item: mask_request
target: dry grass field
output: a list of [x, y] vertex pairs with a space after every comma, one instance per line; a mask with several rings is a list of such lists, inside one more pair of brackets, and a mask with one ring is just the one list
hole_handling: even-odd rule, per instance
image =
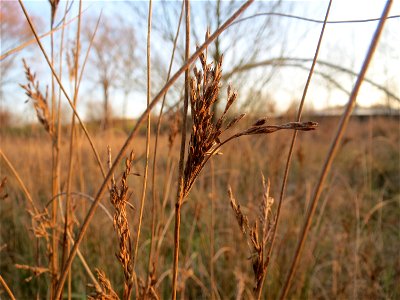
[[[398, 299], [400, 295], [398, 283], [400, 279], [399, 236], [400, 203], [399, 198], [399, 151], [400, 135], [398, 118], [371, 118], [364, 120], [352, 119], [321, 198], [321, 202], [290, 294], [292, 299]], [[277, 200], [289, 143], [290, 132], [279, 132], [263, 137], [244, 137], [221, 149], [222, 155], [214, 156], [199, 178], [182, 209], [181, 258], [179, 289], [185, 299], [209, 299], [212, 292], [219, 299], [252, 298], [253, 276], [251, 257], [254, 253], [248, 246], [232, 211], [227, 190], [229, 184], [243, 212], [251, 222], [258, 219], [263, 195], [262, 174], [270, 179], [270, 196]], [[268, 267], [264, 295], [269, 299], [277, 298], [282, 281], [289, 264], [321, 163], [338, 120], [334, 118], [322, 118], [316, 131], [302, 133], [295, 153], [275, 248]], [[1, 265], [2, 275], [18, 299], [34, 298], [37, 293], [44, 297], [49, 289], [46, 271], [27, 281], [34, 273], [29, 270], [17, 268], [15, 264], [46, 267], [46, 242], [36, 238], [32, 231], [32, 219], [27, 209], [27, 200], [13, 174], [2, 160], [2, 177], [8, 178], [2, 194], [8, 194], [1, 202]], [[157, 203], [157, 263], [155, 288], [161, 300], [169, 297], [171, 285], [171, 270], [173, 255], [173, 221], [179, 146], [176, 140], [170, 149], [167, 129], [160, 139], [155, 190], [150, 190], [148, 197], [155, 191]], [[51, 143], [43, 129], [35, 127], [21, 130], [2, 129], [2, 151], [12, 163], [37, 205], [44, 208], [51, 198]], [[105, 272], [115, 291], [120, 295], [123, 289], [123, 273], [115, 256], [118, 251], [118, 238], [113, 229], [113, 207], [107, 194], [98, 208], [80, 249], [91, 269], [98, 268]], [[78, 230], [91, 204], [89, 197], [95, 193], [102, 181], [90, 147], [78, 132], [72, 180], [72, 204], [74, 231]], [[144, 210], [142, 239], [138, 251], [137, 274], [146, 274], [151, 230], [151, 201], [147, 201]], [[118, 150], [128, 135], [123, 130], [111, 129], [107, 132], [97, 131], [93, 136], [103, 162], [107, 163], [107, 146]], [[129, 201], [135, 208], [126, 207], [132, 237], [137, 229], [141, 176], [131, 175], [127, 178]], [[77, 299], [85, 298], [90, 280], [78, 257], [72, 267], [72, 296]], [[143, 174], [145, 136], [139, 136], [133, 147], [136, 157], [133, 162], [131, 173]], [[61, 154], [68, 153], [68, 142], [61, 145]], [[124, 168], [123, 163], [116, 174], [119, 179]], [[67, 169], [66, 162], [61, 161], [61, 170]], [[272, 205], [272, 215], [276, 210], [276, 200]], [[65, 184], [67, 178], [61, 178], [61, 185]]]
[[[152, 26], [152, 0], [144, 13], [138, 5], [130, 9], [147, 22], [146, 42], [134, 49], [130, 48], [135, 42], [132, 28], [113, 40], [116, 30], [104, 23], [91, 23], [85, 18], [81, 0], [74, 8], [73, 26], [66, 30], [71, 7], [57, 0], [49, 0], [49, 32], [39, 38], [36, 26], [22, 2], [18, 0], [19, 14], [4, 13], [7, 5], [1, 7], [2, 24], [12, 25], [5, 31], [17, 47], [1, 53], [2, 73], [13, 69], [13, 56], [29, 45], [14, 36], [31, 37], [49, 76], [37, 75], [32, 59], [23, 60], [19, 88], [26, 94], [27, 104], [37, 116], [37, 122], [12, 123], [12, 105], [0, 110], [0, 299], [88, 299], [92, 300], [169, 299], [400, 299], [400, 121], [398, 111], [389, 116], [352, 116], [361, 84], [365, 80], [385, 95], [388, 109], [392, 98], [400, 102], [388, 81], [385, 87], [365, 77], [389, 13], [391, 1], [386, 4], [380, 19], [361, 21], [377, 23], [359, 72], [329, 63], [332, 73], [315, 72], [349, 97], [340, 116], [322, 116], [304, 109], [332, 1], [328, 5], [323, 22], [275, 12], [282, 1], [258, 2], [272, 11], [264, 14], [317, 23], [321, 30], [312, 59], [292, 60], [281, 57], [254, 64], [263, 46], [241, 60], [247, 64], [231, 66], [231, 74], [225, 74], [223, 53], [243, 44], [242, 38], [254, 33], [254, 45], [264, 38], [262, 33], [277, 34], [269, 21], [253, 23], [262, 26], [257, 32], [249, 22], [259, 14], [237, 19], [254, 1], [232, 2], [222, 16], [220, 0], [215, 7], [215, 31], [205, 30], [204, 39], [195, 49], [192, 38], [199, 39], [191, 30], [191, 23], [190, 0], [182, 1], [177, 31], [169, 36], [172, 47], [168, 74], [151, 65], [161, 58], [152, 59], [151, 37], [157, 26]], [[264, 83], [242, 73], [262, 66], [267, 71], [259, 77], [268, 82], [280, 67], [302, 67], [308, 74], [302, 97], [295, 95], [295, 106], [281, 115], [267, 108], [261, 89], [254, 94], [250, 84]], [[112, 111], [115, 100], [112, 91], [123, 92], [127, 100], [138, 84], [146, 94], [147, 106], [140, 117], [120, 120]], [[91, 87], [80, 88], [84, 72], [104, 77], [92, 78], [104, 101], [100, 107], [91, 106], [104, 114], [85, 119], [80, 109], [81, 95]], [[229, 31], [233, 46], [221, 51], [220, 35], [238, 23], [237, 31]], [[352, 87], [347, 91], [335, 77], [338, 71], [351, 76]], [[136, 69], [136, 51], [143, 49], [146, 53], [139, 57], [143, 73]], [[255, 103], [265, 110], [250, 109]], [[134, 84], [135, 72], [142, 77]], [[27, 28], [15, 29], [23, 21]], [[175, 49], [181, 57], [174, 62]], [[93, 64], [85, 71], [86, 62]], [[178, 11], [171, 11], [166, 20]], [[100, 39], [95, 40], [97, 28]]]

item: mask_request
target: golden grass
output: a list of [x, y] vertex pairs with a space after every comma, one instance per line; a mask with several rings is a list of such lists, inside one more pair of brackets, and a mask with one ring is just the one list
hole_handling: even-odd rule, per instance
[[[51, 56], [44, 49], [29, 15], [21, 0], [20, 5], [52, 73], [51, 95], [41, 93], [37, 78], [24, 60], [27, 83], [21, 85], [35, 109], [40, 125], [19, 137], [11, 128], [1, 130], [2, 145], [1, 154], [6, 176], [1, 175], [1, 255], [2, 285], [10, 297], [46, 297], [57, 299], [86, 296], [90, 299], [136, 299], [188, 298], [236, 299], [286, 298], [288, 293], [295, 298], [390, 298], [400, 296], [397, 285], [399, 262], [394, 259], [397, 248], [393, 241], [399, 213], [388, 208], [399, 204], [398, 146], [399, 142], [398, 119], [369, 119], [367, 129], [359, 119], [349, 123], [353, 136], [343, 136], [356, 96], [384, 23], [382, 17], [349, 102], [341, 120], [321, 118], [318, 131], [306, 133], [295, 148], [297, 132], [317, 130], [318, 122], [300, 122], [305, 95], [313, 72], [311, 68], [296, 120], [245, 117], [243, 112], [231, 112], [239, 93], [228, 85], [225, 105], [220, 115], [216, 114], [223, 74], [221, 55], [216, 62], [208, 63], [207, 47], [254, 1], [248, 1], [212, 34], [207, 31], [204, 42], [190, 57], [190, 1], [186, 0], [181, 13], [186, 12], [186, 39], [185, 62], [151, 100], [150, 44], [152, 2], [149, 3], [147, 67], [147, 107], [128, 134], [116, 127], [103, 132], [88, 130], [76, 109], [79, 87], [85, 63], [79, 66], [81, 3], [74, 52], [68, 63], [71, 79], [74, 83], [73, 96], [68, 95], [55, 68], [53, 33], [51, 36]], [[174, 113], [166, 133], [160, 133], [162, 111], [158, 119], [155, 146], [150, 141], [151, 125], [150, 112], [165, 95], [171, 86], [185, 72], [184, 110], [180, 121]], [[60, 104], [55, 101], [63, 93], [73, 111], [71, 125], [61, 126]], [[60, 1], [50, 1], [52, 27]], [[186, 135], [189, 103], [191, 110], [190, 138], [186, 148]], [[194, 67], [193, 78], [188, 77], [197, 58], [200, 58], [201, 71]], [[147, 118], [146, 137], [140, 135], [140, 128]], [[147, 190], [149, 170], [152, 170], [152, 188]], [[277, 208], [274, 204], [280, 183], [282, 187]], [[134, 142], [134, 149], [122, 165], [125, 154]], [[180, 146], [173, 143], [178, 133], [182, 136]], [[287, 130], [293, 131], [292, 144], [288, 143]], [[323, 34], [323, 27], [314, 60], [314, 67]], [[118, 152], [112, 161], [110, 146]], [[150, 156], [154, 152], [153, 168], [149, 168]], [[69, 146], [61, 137], [70, 134]], [[329, 185], [322, 186], [330, 170]], [[267, 174], [269, 181], [260, 180], [260, 174]], [[102, 166], [107, 160], [109, 167], [107, 174]], [[337, 122], [339, 126], [336, 134], [331, 130]], [[338, 149], [337, 164], [331, 164]], [[142, 186], [140, 198], [136, 192], [138, 186]], [[308, 234], [309, 247], [303, 248]], [[82, 264], [74, 263], [77, 254]], [[81, 127], [75, 129], [75, 117]], [[234, 213], [229, 212], [228, 198]], [[288, 177], [292, 161], [292, 177]], [[320, 197], [323, 203], [316, 209]], [[283, 194], [287, 195], [283, 206]]]
[[[317, 224], [312, 229], [310, 242], [300, 263], [301, 273], [294, 282], [293, 297], [300, 297], [303, 289], [313, 297], [327, 297], [351, 298], [356, 288], [360, 297], [378, 298], [400, 295], [396, 283], [398, 263], [396, 259], [396, 226], [399, 215], [398, 210], [398, 147], [400, 140], [397, 119], [372, 119], [365, 121], [355, 119], [350, 122], [350, 127], [330, 178], [330, 184], [324, 191], [321, 208], [317, 212]], [[228, 183], [232, 186], [236, 199], [240, 199], [241, 209], [251, 222], [258, 219], [262, 188], [260, 173], [268, 174], [271, 180], [270, 196], [276, 199], [285, 158], [282, 152], [288, 148], [289, 132], [265, 137], [242, 137], [223, 149], [223, 155], [213, 160], [215, 171], [215, 256], [213, 260], [216, 284], [221, 298], [235, 298], [237, 293], [236, 280], [244, 283], [243, 295], [252, 296], [254, 285], [252, 264], [247, 260], [250, 255], [234, 215], [229, 209], [229, 198], [226, 194]], [[289, 179], [287, 205], [283, 207], [281, 229], [277, 236], [276, 249], [270, 258], [268, 276], [265, 282], [264, 297], [277, 298], [282, 271], [287, 267], [301, 222], [307, 206], [306, 200], [310, 195], [323, 154], [334, 129], [335, 119], [319, 119], [319, 130], [301, 136], [301, 142], [295, 152], [291, 175]], [[25, 250], [34, 240], [29, 231], [31, 224], [30, 216], [25, 211], [25, 202], [18, 183], [2, 162], [3, 175], [8, 177], [5, 192], [9, 195], [2, 203], [1, 219], [2, 275], [18, 299], [31, 295], [43, 277], [24, 283], [31, 274], [12, 271], [14, 263], [35, 266], [34, 252]], [[182, 224], [182, 252], [187, 259], [181, 269], [187, 278], [184, 282], [186, 297], [208, 297], [209, 278], [208, 267], [210, 213], [208, 195], [210, 191], [210, 169], [206, 167], [189, 195], [190, 199], [181, 209], [188, 222]], [[51, 196], [49, 160], [51, 141], [37, 129], [31, 138], [2, 132], [2, 149], [18, 171], [27, 188], [39, 205], [45, 205]], [[118, 252], [118, 242], [112, 224], [102, 209], [96, 215], [81, 249], [90, 266], [104, 270], [116, 292], [122, 295], [124, 278], [113, 252]], [[79, 163], [75, 165], [72, 190], [92, 195], [102, 180], [88, 143], [80, 140], [76, 158]], [[170, 287], [169, 275], [172, 259], [173, 233], [170, 226], [161, 242], [157, 262], [157, 276], [154, 284], [161, 298], [169, 297]], [[117, 147], [123, 144], [127, 134], [118, 130], [94, 134], [95, 145], [101, 150], [102, 161], [107, 162], [107, 144]], [[174, 198], [172, 194], [165, 196], [161, 188], [157, 200], [160, 204], [156, 245], [174, 207]], [[160, 136], [159, 157], [157, 168], [161, 175], [167, 166], [169, 149], [168, 133]], [[144, 166], [145, 137], [139, 135], [132, 172], [141, 174]], [[88, 278], [78, 262], [73, 270], [73, 290], [85, 293]], [[151, 207], [149, 203], [144, 209], [144, 238], [138, 253], [144, 258], [149, 237]], [[74, 195], [76, 222], [81, 223], [90, 205], [86, 198]], [[136, 212], [127, 207], [131, 233], [137, 224]], [[139, 176], [127, 176], [127, 184], [135, 189], [142, 183]], [[175, 177], [178, 145], [174, 144], [171, 153], [176, 166], [171, 169]], [[145, 274], [148, 262], [140, 261], [136, 269], [139, 274]], [[169, 182], [167, 177], [157, 176], [157, 186], [162, 187]], [[113, 206], [105, 197], [102, 202], [112, 214]], [[68, 154], [68, 145], [62, 144], [61, 155]], [[253, 123], [244, 119], [241, 132]], [[130, 202], [136, 207], [139, 201], [133, 193]], [[378, 210], [374, 210], [375, 204], [388, 202]], [[18, 229], [11, 237], [9, 228]], [[356, 202], [360, 216], [356, 218]], [[353, 266], [358, 262], [359, 267], [356, 271]], [[171, 182], [172, 191], [177, 183]], [[61, 184], [67, 179], [62, 176]]]

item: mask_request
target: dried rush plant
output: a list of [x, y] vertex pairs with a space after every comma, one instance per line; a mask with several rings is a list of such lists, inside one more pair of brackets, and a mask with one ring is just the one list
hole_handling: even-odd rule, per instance
[[[228, 187], [228, 191], [230, 202], [232, 208], [241, 231], [246, 240], [252, 254], [250, 257], [252, 261], [252, 265], [254, 274], [255, 282], [254, 292], [257, 299], [261, 299], [262, 289], [270, 258], [267, 251], [271, 241], [272, 233], [276, 220], [276, 216], [273, 215], [272, 210], [272, 206], [274, 202], [273, 198], [269, 196], [270, 188], [270, 180], [266, 182], [264, 176], [262, 177], [263, 193], [261, 203], [259, 209], [259, 222], [256, 219], [250, 226], [248, 216], [242, 212], [241, 207], [234, 197], [231, 187]], [[259, 223], [262, 224], [260, 229]]]
[[211, 156], [215, 154], [225, 144], [241, 136], [252, 135], [266, 134], [285, 129], [308, 131], [316, 129], [318, 124], [314, 122], [294, 122], [278, 125], [267, 125], [267, 118], [263, 118], [258, 120], [248, 128], [232, 135], [221, 142], [220, 138], [223, 133], [238, 123], [246, 114], [241, 114], [235, 117], [223, 127], [227, 117], [228, 111], [237, 98], [237, 92], [232, 90], [231, 84], [227, 89], [227, 100], [224, 111], [215, 123], [213, 121], [213, 106], [218, 99], [221, 83], [222, 70], [221, 69], [223, 56], [214, 68], [212, 64], [207, 64], [205, 54], [200, 54], [200, 59], [202, 70], [198, 70], [194, 67], [194, 76], [190, 82], [190, 98], [192, 122], [192, 130], [190, 139], [187, 159], [184, 174], [184, 198], [188, 195], [196, 179]]
[[[240, 137], [250, 135], [268, 134], [277, 131], [285, 129], [308, 131], [316, 129], [318, 124], [314, 122], [294, 122], [278, 125], [267, 125], [267, 118], [263, 118], [258, 120], [246, 129], [238, 132], [221, 141], [223, 133], [234, 126], [243, 118], [245, 114], [238, 115], [229, 122], [227, 122], [227, 113], [237, 98], [237, 92], [229, 85], [227, 89], [227, 99], [225, 107], [221, 115], [218, 119], [214, 118], [213, 111], [213, 107], [219, 97], [222, 73], [222, 57], [215, 65], [207, 63], [207, 51], [199, 56], [201, 67], [201, 71], [194, 67], [194, 76], [190, 81], [190, 99], [192, 123], [191, 133], [188, 150], [188, 154], [185, 166], [182, 186], [180, 186], [176, 206], [176, 215], [174, 255], [174, 270], [173, 279], [177, 278], [178, 269], [177, 264], [179, 253], [179, 243], [180, 217], [181, 205], [185, 200], [189, 194], [192, 187], [205, 165], [212, 155], [216, 154], [221, 147], [228, 142]], [[265, 267], [262, 258], [257, 273], [257, 292], [261, 291], [266, 267]], [[176, 282], [173, 282], [173, 292], [175, 296]], [[256, 245], [264, 249], [265, 243]]]
[[[113, 218], [113, 226], [119, 241], [119, 250], [115, 255], [122, 267], [124, 276], [124, 280], [123, 299], [130, 299], [136, 277], [133, 266], [133, 253], [131, 235], [128, 220], [126, 206], [128, 205], [132, 207], [129, 201], [130, 196], [128, 182], [128, 175], [138, 175], [131, 172], [132, 167], [135, 156], [133, 150], [125, 161], [125, 168], [118, 185], [113, 175], [111, 180], [110, 197], [110, 201], [115, 211]], [[119, 299], [110, 282], [107, 278], [105, 272], [99, 269], [96, 269], [98, 281], [99, 281], [100, 287], [91, 287], [95, 288], [93, 293], [89, 297], [89, 299], [110, 299], [114, 300]], [[111, 150], [108, 146], [109, 158], [109, 164], [111, 164]]]
[[125, 170], [122, 175], [120, 187], [118, 187], [114, 178], [112, 180], [110, 194], [110, 200], [115, 210], [113, 222], [114, 229], [115, 229], [119, 238], [119, 253], [116, 254], [117, 259], [121, 264], [123, 268], [125, 281], [124, 284], [124, 299], [130, 299], [130, 297], [132, 290], [134, 278], [133, 264], [132, 259], [133, 259], [131, 237], [126, 210], [126, 206], [129, 198], [128, 191], [127, 178], [131, 171], [132, 164], [134, 159], [134, 153], [131, 151], [130, 157], [126, 159]]

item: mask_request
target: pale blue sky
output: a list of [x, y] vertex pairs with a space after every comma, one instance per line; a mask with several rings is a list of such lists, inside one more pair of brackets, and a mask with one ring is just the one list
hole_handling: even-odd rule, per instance
[[[358, 72], [364, 58], [373, 33], [377, 25], [377, 21], [368, 23], [328, 24], [326, 30], [319, 58], [323, 60]], [[381, 43], [377, 50], [367, 77], [379, 84], [389, 87], [396, 96], [400, 97], [400, 33], [400, 18], [387, 20]], [[287, 37], [287, 55], [291, 57], [304, 58], [312, 58], [321, 28], [320, 24], [306, 22], [299, 20], [288, 19], [282, 21], [282, 31]], [[278, 104], [278, 109], [283, 110], [287, 108], [291, 102], [300, 98], [307, 75], [306, 71], [293, 68], [284, 68], [273, 78], [265, 92], [274, 98]], [[385, 1], [379, 0], [334, 0], [331, 9], [329, 20], [356, 20], [380, 17]], [[348, 96], [343, 92], [327, 87], [326, 82], [316, 75], [309, 89], [307, 103], [319, 110], [327, 105], [342, 105], [348, 100]], [[290, 8], [290, 14], [321, 20], [323, 19], [328, 1], [284, 1], [284, 8]], [[102, 8], [106, 15], [122, 14], [125, 18], [130, 16], [128, 7], [121, 1], [84, 1], [83, 6], [88, 9], [84, 14], [98, 15]], [[367, 106], [376, 104], [385, 99], [385, 94], [368, 84], [364, 84], [360, 92], [358, 103]], [[48, 19], [49, 7], [47, 1], [24, 1], [29, 12], [35, 15], [42, 16], [44, 20]], [[129, 116], [136, 116], [144, 109], [145, 97], [140, 93], [134, 93], [135, 103], [129, 104]], [[26, 100], [22, 91], [18, 91], [16, 99], [3, 101], [2, 105], [11, 105], [19, 111], [33, 110], [22, 103]], [[355, 79], [347, 75], [343, 76], [338, 73], [337, 78], [349, 91]], [[394, 1], [390, 15], [400, 15], [400, 1]], [[37, 72], [42, 75], [46, 73], [45, 64], [39, 64]], [[145, 38], [145, 28], [136, 28], [140, 37]], [[154, 49], [163, 50], [163, 45], [153, 42]], [[115, 92], [116, 106], [121, 106], [119, 95]], [[239, 91], [239, 95], [245, 93], [246, 87], [236, 87]], [[250, 27], [258, 21], [249, 20], [246, 26]], [[399, 102], [392, 101], [393, 106], [400, 108]], [[165, 60], [169, 58], [169, 47], [165, 53]], [[203, 2], [192, 2], [195, 8]], [[80, 108], [83, 112], [86, 106], [82, 104]], [[65, 2], [61, 2], [62, 11]], [[41, 53], [35, 51], [35, 57]], [[140, 2], [146, 7], [146, 2]], [[230, 56], [228, 48], [226, 55]], [[117, 113], [121, 108], [116, 108]]]

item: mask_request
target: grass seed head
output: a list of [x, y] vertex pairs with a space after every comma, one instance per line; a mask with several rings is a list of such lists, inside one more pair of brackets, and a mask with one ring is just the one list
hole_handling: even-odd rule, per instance
[[54, 127], [51, 121], [49, 108], [47, 100], [48, 96], [47, 89], [44, 96], [40, 90], [39, 82], [36, 78], [36, 74], [32, 73], [25, 60], [23, 60], [25, 71], [26, 78], [28, 83], [24, 85], [20, 84], [20, 86], [24, 89], [26, 94], [33, 102], [36, 113], [39, 121], [43, 126], [47, 132], [48, 132], [52, 139], [55, 139], [55, 132]]
[[131, 236], [127, 217], [126, 206], [128, 202], [128, 186], [127, 179], [130, 174], [134, 158], [134, 152], [132, 151], [125, 162], [125, 168], [119, 186], [116, 184], [115, 180], [112, 180], [112, 184], [110, 192], [110, 200], [115, 210], [113, 221], [113, 226], [117, 233], [119, 240], [119, 252], [115, 255], [123, 267], [125, 282], [124, 294], [130, 294], [130, 290], [132, 289], [134, 272], [133, 267], [133, 256]]
[[215, 147], [221, 143], [220, 137], [224, 130], [238, 122], [243, 116], [237, 117], [235, 122], [232, 122], [223, 130], [223, 124], [226, 118], [226, 114], [231, 106], [237, 98], [237, 92], [232, 89], [231, 85], [228, 86], [227, 93], [227, 100], [225, 108], [221, 116], [214, 122], [213, 107], [218, 99], [220, 91], [222, 74], [222, 63], [223, 57], [221, 56], [220, 60], [214, 64], [207, 64], [206, 58], [206, 54], [202, 53], [200, 59], [202, 69], [200, 70], [194, 67], [194, 75], [190, 81], [190, 100], [192, 120], [192, 130], [188, 150], [189, 151], [184, 173], [185, 179], [185, 186], [184, 193], [187, 195], [193, 183], [199, 174], [206, 158], [212, 151]]
[[[243, 234], [246, 238], [248, 244], [252, 249], [252, 253], [250, 257], [252, 261], [252, 265], [255, 281], [255, 291], [259, 290], [262, 285], [265, 276], [269, 261], [269, 259], [266, 255], [269, 244], [269, 241], [272, 235], [270, 235], [275, 219], [271, 218], [272, 212], [272, 207], [274, 200], [269, 194], [270, 185], [269, 178], [266, 183], [264, 176], [262, 176], [263, 190], [263, 194], [258, 220], [254, 221], [253, 225], [250, 227], [247, 216], [242, 213], [240, 206], [235, 199], [230, 186], [229, 185], [228, 192], [231, 206], [235, 214], [236, 219]], [[259, 225], [259, 224], [261, 224], [261, 229]]]
[[119, 298], [117, 294], [112, 287], [111, 283], [102, 270], [96, 268], [96, 272], [97, 276], [100, 286], [101, 290], [97, 290], [97, 289], [90, 295], [88, 297], [89, 300], [119, 300]]

